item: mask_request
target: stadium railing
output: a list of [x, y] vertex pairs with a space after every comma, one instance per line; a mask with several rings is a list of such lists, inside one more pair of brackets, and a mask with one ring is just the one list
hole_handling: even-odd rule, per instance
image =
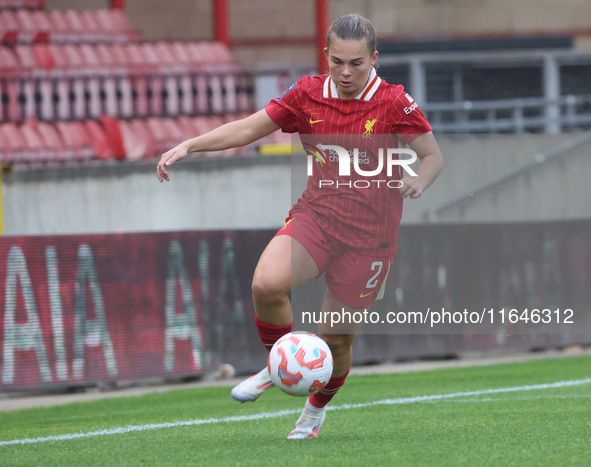
[[[591, 127], [589, 101], [591, 94], [591, 81], [583, 77], [588, 75], [591, 64], [591, 52], [572, 49], [530, 49], [526, 50], [443, 52], [425, 52], [409, 54], [381, 54], [378, 61], [385, 74], [390, 70], [403, 70], [407, 81], [405, 85], [431, 121], [436, 131], [448, 133], [482, 132], [486, 133], [509, 132], [531, 132], [558, 133], [562, 131], [583, 131]], [[465, 83], [461, 79], [463, 67], [485, 70], [503, 69], [508, 70], [514, 69], [516, 74], [525, 67], [534, 70], [538, 83], [532, 83], [518, 76], [511, 80], [513, 89], [507, 90], [505, 84], [495, 83], [494, 77], [482, 82], [480, 95], [485, 96], [495, 94], [486, 87], [496, 85], [513, 94], [531, 95], [531, 87], [535, 84], [540, 95], [528, 98], [465, 100], [460, 97], [464, 94]], [[459, 80], [456, 76], [450, 86], [454, 87], [454, 100], [441, 101], [442, 97], [429, 83], [434, 79], [431, 75], [445, 68], [458, 72]], [[567, 86], [567, 81], [577, 81], [577, 85]]]
[[562, 96], [557, 99], [535, 98], [514, 99], [476, 102], [468, 101], [449, 103], [441, 103], [426, 104], [420, 107], [425, 113], [436, 132], [457, 134], [476, 133], [524, 133], [528, 132], [545, 133], [550, 127], [562, 132], [581, 131], [591, 128], [591, 94], [578, 96], [572, 95]]

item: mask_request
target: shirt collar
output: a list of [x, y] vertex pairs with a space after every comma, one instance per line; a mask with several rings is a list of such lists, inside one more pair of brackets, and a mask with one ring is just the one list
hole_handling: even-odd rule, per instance
[[[381, 82], [381, 78], [378, 77], [376, 71], [372, 66], [367, 83], [363, 90], [354, 98], [357, 99], [368, 101], [371, 99], [377, 90]], [[329, 75], [328, 75], [324, 83], [323, 93], [323, 97], [328, 98], [338, 98], [338, 93], [336, 85]]]

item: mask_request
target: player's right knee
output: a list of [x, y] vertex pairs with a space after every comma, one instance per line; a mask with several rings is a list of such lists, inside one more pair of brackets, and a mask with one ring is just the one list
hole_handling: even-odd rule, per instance
[[252, 293], [253, 299], [256, 303], [272, 305], [283, 303], [287, 298], [288, 290], [275, 278], [262, 275], [255, 275], [252, 284]]

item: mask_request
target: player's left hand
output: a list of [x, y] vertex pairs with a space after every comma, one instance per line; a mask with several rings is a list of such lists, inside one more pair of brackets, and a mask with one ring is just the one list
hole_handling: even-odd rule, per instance
[[157, 175], [158, 179], [161, 183], [165, 180], [170, 182], [170, 176], [168, 172], [167, 168], [175, 162], [182, 160], [187, 156], [188, 152], [186, 142], [184, 142], [175, 147], [168, 151], [163, 154], [157, 166]]
[[420, 184], [416, 178], [405, 177], [400, 180], [403, 184], [399, 191], [403, 199], [409, 197], [413, 199], [419, 198], [423, 193], [423, 189]]

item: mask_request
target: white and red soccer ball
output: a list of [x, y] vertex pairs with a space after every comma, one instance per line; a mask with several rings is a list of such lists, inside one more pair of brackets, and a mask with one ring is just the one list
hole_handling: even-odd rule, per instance
[[296, 396], [308, 396], [319, 391], [327, 384], [331, 377], [333, 369], [333, 359], [330, 349], [324, 340], [314, 334], [306, 332], [293, 332], [285, 335], [278, 340], [271, 349], [268, 360], [268, 369], [274, 385], [288, 394]]

